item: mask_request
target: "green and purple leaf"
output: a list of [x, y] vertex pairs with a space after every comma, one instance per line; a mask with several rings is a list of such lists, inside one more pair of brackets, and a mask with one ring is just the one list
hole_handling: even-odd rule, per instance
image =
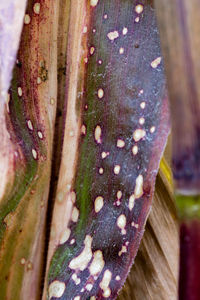
[[[5, 126], [7, 130], [4, 135], [8, 134], [10, 146], [7, 150], [5, 158], [9, 157], [9, 174], [6, 174], [9, 180], [0, 202], [0, 280], [1, 284], [0, 293], [0, 299], [38, 299], [41, 292], [40, 287], [43, 268], [43, 261], [44, 241], [47, 201], [48, 197], [51, 167], [51, 160], [55, 113], [56, 105], [52, 105], [51, 98], [56, 98], [56, 81], [57, 77], [56, 50], [56, 43], [49, 43], [56, 40], [57, 17], [56, 4], [48, 0], [35, 2], [30, 0], [27, 7], [21, 41], [9, 96], [9, 102], [5, 111]], [[3, 159], [0, 163], [4, 164]]]
[[83, 28], [83, 34], [87, 39], [88, 56], [80, 58], [80, 64], [85, 63], [84, 84], [82, 93], [77, 92], [76, 103], [77, 119], [81, 114], [80, 135], [75, 173], [69, 194], [74, 205], [69, 224], [63, 224], [63, 235], [51, 261], [48, 277], [48, 285], [49, 299], [75, 300], [82, 299], [115, 299], [126, 278], [137, 252], [144, 230], [145, 223], [151, 206], [155, 180], [163, 150], [166, 142], [169, 130], [169, 116], [159, 38], [154, 9], [151, 1], [113, 1], [100, 0], [90, 2], [86, 16], [90, 16], [89, 26]]

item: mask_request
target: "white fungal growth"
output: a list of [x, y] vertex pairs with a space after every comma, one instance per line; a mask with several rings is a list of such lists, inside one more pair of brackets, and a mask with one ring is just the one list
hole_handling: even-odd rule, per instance
[[136, 5], [135, 9], [136, 13], [141, 14], [142, 13], [144, 8], [142, 4], [137, 4], [139, 5]]
[[144, 101], [140, 103], [140, 106], [143, 110], [145, 108], [146, 104]]
[[33, 9], [34, 13], [39, 15], [40, 13], [40, 3], [36, 2], [33, 7]]
[[128, 33], [128, 30], [125, 26], [122, 31], [122, 34], [125, 35]]
[[98, 0], [90, 0], [90, 4], [93, 8], [94, 7], [98, 4]]
[[137, 155], [138, 151], [138, 147], [139, 146], [135, 145], [132, 147], [132, 151], [133, 155]]
[[127, 251], [126, 245], [125, 247], [124, 244], [118, 254], [120, 256], [124, 253], [128, 252]]
[[66, 230], [65, 229], [61, 235], [60, 240], [60, 244], [63, 244], [68, 241], [69, 237], [70, 237], [71, 231], [68, 227]]
[[37, 151], [34, 149], [32, 149], [32, 155], [35, 160], [37, 159]]
[[96, 214], [97, 213], [102, 209], [104, 204], [104, 200], [103, 197], [99, 196], [95, 199], [94, 206]]
[[25, 14], [24, 19], [24, 24], [26, 25], [30, 24], [31, 19], [29, 15], [30, 14]]
[[117, 226], [121, 229], [121, 233], [123, 234], [126, 234], [126, 229], [125, 231], [126, 223], [126, 216], [123, 214], [122, 214], [118, 217], [117, 222]]
[[136, 179], [136, 183], [134, 193], [135, 199], [136, 199], [140, 198], [143, 194], [143, 176], [140, 174]]
[[95, 139], [97, 143], [101, 143], [101, 137], [102, 131], [100, 126], [98, 124], [95, 129], [95, 134], [94, 132]]
[[156, 128], [154, 127], [156, 126], [153, 126], [150, 128], [150, 132], [153, 133], [154, 133]]
[[114, 168], [114, 174], [118, 175], [120, 171], [121, 168], [120, 165], [115, 165]]
[[155, 69], [156, 68], [160, 65], [162, 58], [161, 57], [157, 57], [156, 59], [151, 62], [151, 67]]
[[22, 88], [20, 87], [18, 87], [18, 93], [19, 97], [21, 97], [23, 93], [22, 92]]
[[95, 51], [95, 49], [92, 45], [92, 47], [90, 47], [90, 53], [92, 56]]
[[107, 157], [107, 155], [108, 157], [110, 153], [108, 152], [102, 152], [101, 156], [102, 158], [103, 159]]
[[83, 250], [78, 256], [71, 260], [71, 262], [69, 264], [69, 268], [75, 270], [77, 269], [82, 271], [86, 269], [87, 268], [89, 263], [92, 258], [92, 252], [91, 248], [92, 242], [92, 237], [89, 235], [88, 235], [85, 237], [84, 244], [85, 245]]
[[79, 209], [78, 211], [77, 207], [73, 206], [75, 207], [73, 208], [71, 218], [73, 222], [77, 222], [78, 221], [79, 213]]
[[102, 99], [104, 95], [104, 91], [101, 87], [99, 90], [98, 88], [98, 93], [97, 94], [99, 99]]
[[29, 129], [29, 130], [33, 131], [33, 126], [31, 120], [29, 120], [27, 121], [27, 125]]
[[119, 148], [123, 148], [125, 146], [125, 142], [121, 139], [118, 139], [117, 142], [117, 147]]
[[81, 281], [80, 278], [78, 278], [76, 273], [75, 272], [72, 276], [72, 280], [74, 281], [76, 285], [79, 285]]
[[133, 195], [131, 195], [129, 199], [129, 209], [131, 212], [134, 207], [135, 200], [135, 196]]
[[114, 41], [117, 37], [118, 39], [119, 35], [118, 31], [112, 31], [114, 32], [109, 32], [107, 35], [108, 38], [112, 41]]
[[109, 286], [109, 285], [111, 281], [112, 275], [111, 271], [107, 269], [108, 270], [105, 270], [102, 281], [100, 283], [100, 287], [103, 291], [104, 292], [103, 295], [106, 299], [107, 298], [110, 296], [111, 292]]
[[141, 139], [145, 137], [146, 133], [146, 131], [142, 129], [136, 129], [133, 134], [133, 138], [135, 141], [136, 142], [140, 141]]
[[64, 293], [66, 287], [64, 282], [61, 282], [57, 280], [53, 281], [49, 286], [49, 297], [50, 299], [54, 297], [57, 298], [61, 298]]
[[105, 261], [104, 261], [102, 252], [99, 250], [98, 250], [94, 252], [93, 259], [91, 264], [89, 268], [90, 274], [93, 276], [97, 276], [95, 275], [101, 274], [99, 273], [103, 270], [105, 263]]
[[122, 54], [124, 53], [124, 48], [122, 46], [119, 50], [119, 53]]

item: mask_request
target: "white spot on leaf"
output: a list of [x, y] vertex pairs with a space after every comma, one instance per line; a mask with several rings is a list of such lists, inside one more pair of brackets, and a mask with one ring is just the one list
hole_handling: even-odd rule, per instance
[[146, 131], [142, 129], [136, 129], [133, 134], [133, 138], [135, 141], [136, 142], [140, 141], [141, 139], [145, 137], [146, 133]]
[[61, 282], [57, 280], [53, 281], [49, 286], [49, 297], [50, 299], [54, 297], [56, 298], [60, 298], [64, 294], [65, 288], [66, 287], [64, 282]]
[[103, 197], [99, 196], [95, 199], [94, 206], [96, 214], [97, 213], [103, 208], [104, 202]]
[[109, 32], [107, 35], [108, 38], [112, 41], [114, 41], [117, 37], [118, 39], [119, 35], [118, 31], [112, 31], [114, 32]]

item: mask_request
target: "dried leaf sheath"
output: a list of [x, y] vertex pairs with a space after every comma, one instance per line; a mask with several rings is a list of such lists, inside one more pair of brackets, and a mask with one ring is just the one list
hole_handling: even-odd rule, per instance
[[51, 105], [51, 98], [56, 98], [56, 60], [57, 8], [56, 3], [48, 1], [29, 1], [27, 9], [17, 63], [10, 92], [10, 100], [6, 114], [6, 124], [10, 137], [10, 142], [12, 146], [12, 152], [13, 162], [10, 166], [10, 181], [0, 203], [0, 280], [1, 284], [0, 293], [0, 299], [38, 299], [40, 292], [41, 275], [44, 243], [44, 235], [46, 210], [50, 176], [52, 143], [55, 112], [56, 105]]
[[[62, 225], [62, 233], [59, 237], [60, 243], [56, 250], [51, 262], [48, 278], [49, 282], [49, 299], [91, 299], [115, 298], [125, 279], [136, 254], [150, 207], [155, 179], [160, 159], [167, 137], [169, 126], [169, 119], [159, 41], [153, 7], [149, 1], [142, 1], [139, 6], [136, 1], [121, 1], [91, 1], [87, 14], [90, 18], [87, 28], [82, 26], [83, 36], [87, 37], [88, 56], [80, 59], [80, 68], [85, 62], [86, 66], [83, 90], [80, 90], [81, 77], [75, 80], [80, 83], [77, 89], [75, 113], [79, 122], [81, 117], [81, 123], [79, 127], [80, 136], [77, 155], [76, 168], [72, 169], [74, 177], [68, 186], [72, 184], [70, 193], [65, 186], [65, 193], [58, 205], [62, 208], [66, 207], [65, 200], [70, 199], [74, 204], [70, 222]], [[67, 136], [69, 144], [75, 133], [72, 129]], [[57, 222], [54, 214], [53, 225]], [[60, 210], [58, 221], [62, 218]], [[72, 102], [69, 98], [68, 109]], [[63, 209], [63, 216], [67, 214]], [[66, 125], [70, 120], [66, 119]]]

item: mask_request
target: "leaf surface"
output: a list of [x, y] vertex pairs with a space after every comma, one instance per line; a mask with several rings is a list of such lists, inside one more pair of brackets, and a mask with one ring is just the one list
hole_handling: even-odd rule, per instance
[[[73, 50], [68, 50], [68, 65], [66, 122], [62, 161], [57, 196], [52, 224], [52, 241], [50, 241], [50, 253], [58, 245], [52, 258], [48, 275], [48, 290], [50, 299], [115, 299], [125, 280], [137, 252], [151, 204], [156, 174], [169, 131], [169, 116], [159, 38], [154, 11], [151, 1], [118, 1], [92, 1], [84, 7], [82, 22], [82, 31], [77, 40], [77, 44], [83, 47], [77, 55], [78, 63], [71, 64]], [[66, 209], [70, 208], [69, 202], [73, 204], [71, 219], [67, 225]], [[72, 97], [70, 76], [75, 78]], [[70, 35], [73, 36], [73, 28], [79, 25], [70, 25]], [[71, 157], [64, 154], [70, 150]]]

